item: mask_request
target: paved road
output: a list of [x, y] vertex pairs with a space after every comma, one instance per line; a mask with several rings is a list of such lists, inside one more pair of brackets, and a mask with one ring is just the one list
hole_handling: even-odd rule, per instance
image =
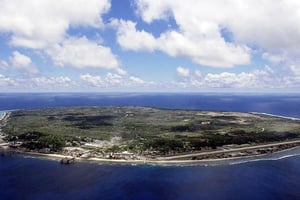
[[264, 148], [272, 147], [282, 145], [291, 144], [295, 144], [299, 143], [300, 145], [300, 140], [295, 140], [291, 141], [288, 141], [273, 143], [258, 145], [245, 147], [229, 149], [220, 150], [197, 153], [194, 153], [182, 155], [173, 156], [165, 157], [160, 157], [156, 159], [159, 160], [172, 160], [177, 159], [188, 158], [196, 156], [201, 156], [212, 155], [222, 153], [226, 153], [237, 152], [241, 151], [257, 149]]

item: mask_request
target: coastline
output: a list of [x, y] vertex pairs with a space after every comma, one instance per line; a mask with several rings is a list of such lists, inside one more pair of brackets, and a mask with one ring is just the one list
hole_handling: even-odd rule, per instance
[[4, 118], [5, 120], [5, 118], [8, 113], [8, 111], [0, 111], [2, 113], [3, 113], [1, 117], [0, 115], [0, 123]]
[[[298, 145], [297, 147], [293, 147], [289, 149], [285, 149], [271, 154], [265, 154], [246, 156], [227, 158], [208, 159], [198, 160], [131, 160], [115, 159], [117, 160], [109, 159], [104, 159], [92, 157], [90, 158], [75, 158], [75, 162], [94, 162], [108, 164], [114, 164], [147, 165], [154, 165], [163, 166], [168, 165], [172, 166], [181, 165], [195, 165], [199, 164], [200, 165], [204, 164], [207, 165], [219, 163], [225, 163], [230, 164], [230, 161], [236, 161], [237, 163], [241, 163], [250, 161], [263, 160], [269, 160], [272, 156], [277, 154], [291, 151], [295, 149], [300, 149]], [[18, 151], [5, 149], [0, 153], [11, 152], [14, 154], [22, 155], [26, 156], [30, 156], [34, 158], [38, 158], [49, 159], [54, 160], [58, 162], [65, 158], [72, 158], [72, 157], [60, 154], [47, 154], [35, 152]], [[288, 155], [289, 156], [298, 156], [296, 155]], [[281, 157], [277, 158], [280, 159]], [[1, 146], [0, 149], [1, 151]], [[285, 157], [287, 156], [282, 156]]]
[[284, 119], [288, 119], [298, 121], [300, 121], [300, 118], [292, 117], [291, 117], [280, 115], [273, 114], [261, 112], [248, 112], [251, 114], [259, 115], [263, 115], [267, 116], [276, 117]]
[[25, 155], [31, 156], [35, 158], [39, 158], [54, 159], [58, 162], [65, 158], [71, 159], [74, 158], [76, 162], [94, 162], [112, 164], [134, 164], [157, 165], [178, 165], [203, 164], [226, 163], [224, 162], [236, 161], [238, 162], [249, 159], [262, 158], [266, 156], [272, 157], [274, 155], [285, 152], [288, 152], [294, 149], [300, 148], [300, 146], [296, 146], [289, 148], [280, 150], [273, 153], [268, 153], [255, 155], [241, 156], [234, 157], [216, 158], [212, 158], [197, 160], [163, 160], [162, 157], [154, 159], [135, 160], [115, 159], [109, 159], [93, 157], [87, 158], [74, 157], [57, 153], [42, 153], [30, 151], [15, 150], [11, 148], [4, 148], [0, 145], [0, 151], [4, 156], [5, 152], [10, 152], [14, 154]]
[[[253, 158], [266, 156], [267, 155], [271, 155], [280, 152], [288, 151], [295, 148], [300, 147], [300, 140], [295, 140], [293, 141], [284, 141], [272, 143], [264, 144], [252, 145], [245, 147], [241, 147], [225, 149], [203, 152], [189, 153], [181, 155], [167, 156], [162, 156], [154, 158], [136, 159], [112, 159], [93, 157], [86, 158], [74, 157], [75, 160], [78, 161], [90, 161], [110, 163], [140, 164], [172, 164], [186, 164], [209, 163], [227, 161]], [[33, 151], [28, 151], [20, 149], [15, 149], [10, 147], [8, 142], [7, 144], [3, 139], [5, 133], [1, 132], [1, 126], [0, 129], [0, 152], [13, 152], [19, 154], [29, 155], [35, 157], [40, 157], [58, 159], [69, 158], [70, 160], [73, 156], [66, 155], [59, 153], [41, 153]], [[235, 157], [228, 156], [228, 153], [239, 153], [242, 151], [252, 150], [266, 148], [270, 147], [278, 147], [276, 151], [269, 153], [249, 154], [245, 154], [241, 156], [233, 156]], [[10, 111], [2, 111], [3, 115], [1, 116], [0, 121], [2, 125], [7, 121], [5, 121], [10, 115]], [[300, 119], [281, 116], [264, 113], [250, 112], [253, 114], [259, 114], [271, 116], [284, 118], [294, 120], [300, 120]], [[292, 145], [287, 147], [281, 148], [279, 146], [282, 145]], [[193, 156], [198, 157], [198, 159], [192, 159]], [[220, 157], [219, 154], [223, 154], [224, 157]]]
[[[5, 120], [10, 116], [10, 112], [8, 111], [2, 111], [3, 114], [2, 115], [0, 118], [0, 149], [8, 150], [9, 148], [9, 143], [7, 143], [2, 139], [5, 137], [5, 133], [2, 132], [2, 125], [3, 127], [6, 122], [4, 120]], [[3, 122], [4, 121], [4, 124], [2, 124]]]

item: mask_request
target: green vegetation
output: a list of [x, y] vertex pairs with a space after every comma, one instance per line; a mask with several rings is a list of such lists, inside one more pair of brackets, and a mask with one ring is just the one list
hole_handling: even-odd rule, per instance
[[297, 138], [300, 136], [300, 122], [291, 120], [268, 116], [234, 112], [218, 112], [175, 110], [159, 109], [144, 107], [77, 107], [75, 108], [56, 108], [13, 111], [3, 131], [8, 134], [7, 140], [12, 141], [21, 141], [23, 147], [30, 149], [37, 149], [48, 148], [52, 151], [58, 151], [67, 144], [76, 146], [85, 141], [90, 142], [94, 139], [110, 141], [114, 137], [121, 138], [121, 145], [109, 147], [115, 151], [121, 150], [142, 151], [150, 150], [159, 152], [165, 154], [169, 152], [183, 152], [196, 151], [209, 148], [214, 149], [222, 145], [235, 144], [260, 143], [279, 141]]

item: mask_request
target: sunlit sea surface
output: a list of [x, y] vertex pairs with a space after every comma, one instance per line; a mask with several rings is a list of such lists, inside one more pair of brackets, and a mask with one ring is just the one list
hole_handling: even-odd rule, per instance
[[[292, 150], [268, 156], [237, 160], [189, 165], [148, 165], [110, 164], [91, 162], [78, 162], [73, 165], [60, 165], [57, 160], [38, 158], [17, 154], [0, 154], [0, 199], [300, 199], [300, 147]], [[0, 94], [0, 110], [22, 109], [52, 107], [103, 105], [114, 105], [123, 106], [127, 105], [140, 106], [148, 106], [165, 108], [255, 112], [260, 112], [296, 118], [300, 118], [300, 95], [250, 95], [208, 94], [139, 94], [134, 93], [130, 94]]]

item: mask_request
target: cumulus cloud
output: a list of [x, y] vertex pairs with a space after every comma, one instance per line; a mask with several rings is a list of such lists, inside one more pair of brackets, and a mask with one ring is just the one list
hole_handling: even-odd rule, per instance
[[208, 73], [205, 75], [198, 76], [196, 73], [193, 75], [176, 83], [179, 87], [186, 88], [186, 87], [193, 88], [228, 88], [251, 89], [255, 89], [278, 88], [282, 88], [294, 86], [292, 84], [298, 85], [295, 76], [289, 76], [282, 77], [280, 74], [276, 74], [269, 66], [265, 66], [262, 70], [254, 70], [250, 72], [233, 73], [229, 72], [215, 73]]
[[0, 69], [9, 70], [9, 71], [13, 70], [21, 72], [24, 72], [31, 75], [40, 73], [38, 69], [32, 61], [31, 58], [15, 50], [9, 58], [8, 61], [0, 60]]
[[195, 70], [195, 72], [194, 72], [196, 77], [202, 77], [202, 74], [200, 70]]
[[3, 87], [13, 87], [17, 85], [17, 81], [16, 81], [12, 78], [6, 76], [2, 74], [0, 74], [0, 86]]
[[190, 72], [188, 68], [185, 68], [180, 66], [178, 67], [177, 67], [176, 71], [178, 76], [184, 77], [188, 77], [190, 74]]
[[262, 58], [269, 61], [269, 62], [277, 64], [275, 63], [281, 63], [287, 60], [288, 59], [286, 55], [284, 54], [273, 54], [266, 52], [262, 54]]
[[60, 44], [55, 45], [54, 47], [47, 50], [47, 53], [57, 65], [62, 66], [72, 66], [78, 68], [100, 68], [115, 69], [120, 72], [124, 72], [119, 68], [119, 62], [116, 56], [111, 52], [110, 48], [97, 44], [89, 40], [85, 37], [80, 38], [70, 38], [64, 41]]
[[130, 76], [129, 79], [129, 80], [133, 82], [133, 83], [142, 84], [147, 83], [145, 81], [138, 77], [134, 76]]
[[92, 75], [88, 73], [86, 74], [82, 74], [80, 75], [80, 79], [87, 83], [88, 83], [89, 86], [96, 87], [104, 88], [108, 87], [112, 87], [117, 86], [124, 85], [124, 81], [122, 76], [118, 74], [108, 73], [103, 78], [100, 76], [96, 75]]
[[294, 74], [292, 75], [299, 76], [300, 78], [300, 67], [298, 66], [292, 65], [289, 67], [290, 71]]
[[[249, 49], [243, 45], [238, 45], [231, 43], [226, 43], [219, 33], [215, 38], [210, 38], [210, 33], [202, 34], [196, 32], [191, 34], [183, 30], [178, 31], [172, 30], [164, 32], [157, 39], [150, 33], [143, 30], [137, 30], [135, 22], [129, 21], [121, 21], [119, 24], [117, 34], [117, 39], [118, 43], [123, 49], [137, 51], [145, 50], [150, 51], [159, 50], [173, 57], [185, 57], [189, 58], [196, 63], [210, 66], [227, 68], [225, 67], [232, 67], [238, 64], [248, 64], [250, 61]], [[217, 26], [213, 28], [217, 28]]]
[[16, 77], [11, 77], [0, 74], [0, 84], [3, 88], [8, 90], [13, 89], [18, 91], [22, 90], [23, 91], [32, 91], [36, 90], [47, 89], [55, 91], [57, 91], [65, 88], [66, 89], [73, 88], [77, 86], [77, 84], [67, 76], [51, 77], [42, 76], [36, 77], [22, 77], [24, 78]]
[[103, 88], [120, 87], [124, 87], [124, 88], [128, 87], [137, 86], [143, 87], [147, 87], [154, 84], [153, 82], [149, 82], [142, 79], [136, 76], [122, 76], [118, 74], [108, 73], [102, 78], [101, 76], [96, 75], [92, 75], [88, 73], [86, 74], [82, 74], [80, 75], [80, 79], [85, 82], [88, 83], [89, 86]]
[[126, 75], [127, 75], [127, 71], [121, 68], [117, 68], [115, 69], [118, 74], [123, 76]]
[[257, 88], [259, 85], [257, 78], [254, 73], [241, 73], [237, 74], [233, 73], [223, 72], [224, 73], [216, 74], [208, 73], [204, 78], [202, 84], [207, 86], [211, 88]]
[[119, 67], [120, 64], [116, 56], [112, 52], [110, 48], [102, 45], [83, 36], [70, 36], [68, 32], [70, 28], [84, 27], [103, 28], [104, 24], [102, 19], [102, 15], [108, 12], [111, 5], [109, 0], [91, 0], [87, 1], [83, 0], [29, 0], [24, 1], [20, 0], [0, 0], [0, 32], [8, 32], [10, 37], [9, 42], [11, 46], [22, 47], [30, 49], [35, 49], [50, 57], [54, 63], [60, 66], [68, 66], [78, 68], [97, 68], [116, 69], [120, 73], [127, 73]]
[[0, 14], [0, 31], [8, 32], [12, 33], [12, 37], [10, 43], [15, 46], [19, 46], [29, 48], [43, 48], [50, 44], [58, 43], [64, 39], [66, 32], [70, 27], [83, 26], [90, 26], [99, 27], [103, 26], [101, 15], [107, 12], [110, 8], [110, 0], [91, 0], [87, 1], [83, 0], [75, 0], [77, 1], [69, 0], [25, 0], [27, 1], [19, 0], [1, 0]]
[[[204, 1], [192, 0], [180, 1], [182, 0], [163, 0], [159, 1], [145, 0], [135, 0], [137, 12], [145, 22], [151, 23], [155, 20], [165, 20], [168, 18], [173, 17], [179, 29], [174, 30], [168, 30], [161, 34], [157, 40], [162, 46], [157, 48], [172, 56], [184, 56], [190, 58], [195, 62], [199, 64], [222, 67], [230, 67], [241, 64], [249, 64], [251, 53], [249, 49], [253, 44], [266, 51], [270, 54], [263, 56], [273, 62], [280, 62], [283, 58], [277, 55], [284, 54], [288, 56], [300, 56], [299, 43], [300, 45], [300, 15], [298, 14], [300, 10], [300, 2], [292, 0], [272, 1], [274, 0], [246, 0], [242, 1], [230, 0], [223, 1], [217, 0]], [[232, 37], [229, 41], [228, 34]]]
[[6, 69], [10, 66], [9, 65], [6, 61], [2, 60], [0, 60], [0, 69]]
[[95, 76], [91, 75], [88, 73], [86, 74], [82, 74], [80, 75], [80, 79], [86, 82], [90, 85], [95, 87], [102, 86], [103, 84], [103, 82], [100, 76]]
[[39, 71], [35, 65], [32, 62], [31, 58], [25, 55], [24, 55], [17, 51], [14, 51], [12, 56], [10, 57], [11, 67], [12, 68], [18, 70], [26, 71], [27, 72], [31, 74], [37, 74]]
[[51, 88], [58, 89], [71, 87], [76, 85], [74, 81], [72, 81], [69, 77], [65, 76], [53, 77], [47, 77], [41, 76], [43, 77], [36, 77], [31, 79], [31, 81], [34, 86], [32, 87], [45, 88]]
[[106, 83], [108, 86], [112, 86], [119, 85], [121, 84], [123, 80], [122, 81], [123, 77], [122, 76], [118, 74], [108, 73], [107, 74], [105, 78]]
[[13, 53], [13, 57], [11, 57], [11, 61], [12, 65], [16, 66], [17, 67], [22, 67], [20, 68], [26, 67], [32, 64], [31, 58], [26, 56], [22, 54], [17, 51], [14, 51]]
[[142, 50], [149, 51], [153, 51], [156, 47], [156, 40], [153, 35], [143, 30], [140, 31], [136, 30], [136, 23], [135, 23], [131, 21], [118, 20], [114, 19], [111, 23], [114, 27], [117, 27], [117, 41], [124, 50], [140, 51]]

